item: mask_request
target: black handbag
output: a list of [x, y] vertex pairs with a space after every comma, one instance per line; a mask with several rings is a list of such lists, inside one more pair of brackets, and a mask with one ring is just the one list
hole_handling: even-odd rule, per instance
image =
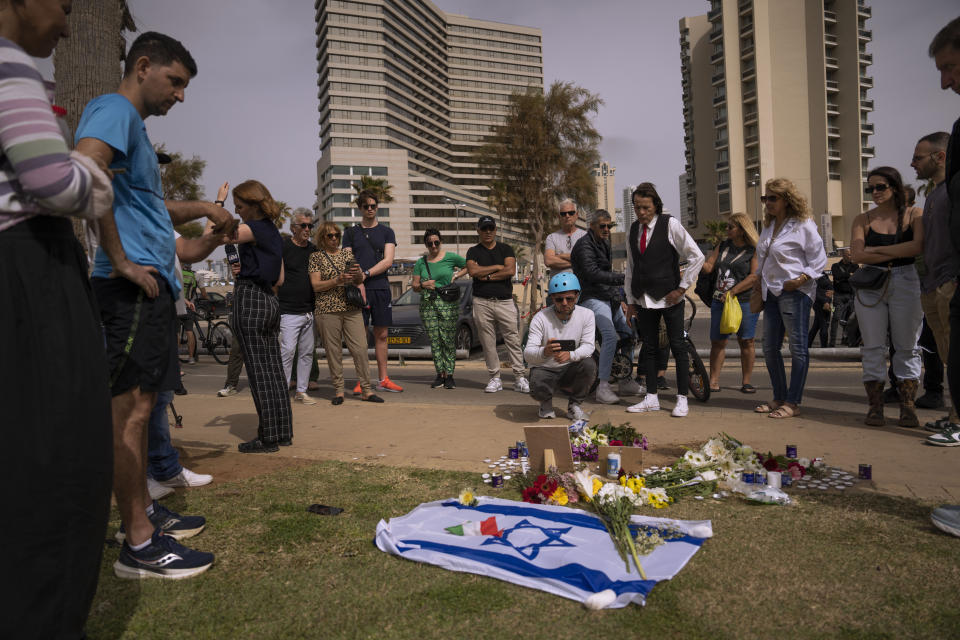
[[[363, 309], [366, 305], [362, 295], [358, 287], [351, 284], [344, 284], [344, 289], [346, 304], [354, 307], [357, 309]], [[321, 251], [327, 259], [331, 266], [338, 274], [338, 275], [344, 273], [338, 269], [329, 256], [326, 251], [321, 249]]]
[[[434, 290], [436, 294], [442, 300], [446, 302], [454, 302], [459, 301], [461, 294], [461, 288], [452, 282], [449, 284]], [[428, 274], [428, 278], [432, 280], [433, 278], [429, 267], [429, 263], [425, 256], [423, 259]]]
[[890, 267], [882, 267], [874, 265], [863, 265], [849, 277], [849, 282], [851, 286], [858, 290], [864, 289], [869, 290], [874, 290], [883, 288], [888, 280], [890, 273]]

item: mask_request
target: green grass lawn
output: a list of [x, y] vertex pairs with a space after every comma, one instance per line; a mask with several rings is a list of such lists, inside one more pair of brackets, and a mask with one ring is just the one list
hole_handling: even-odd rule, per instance
[[[754, 506], [736, 499], [684, 501], [654, 515], [713, 521], [714, 535], [674, 579], [660, 584], [651, 592], [646, 606], [593, 612], [570, 600], [491, 579], [410, 562], [379, 551], [372, 542], [378, 520], [403, 515], [422, 502], [456, 496], [461, 486], [477, 486], [477, 475], [329, 462], [214, 487], [177, 492], [164, 502], [176, 512], [206, 515], [208, 528], [187, 544], [217, 554], [216, 564], [201, 577], [179, 581], [131, 581], [115, 579], [111, 569], [120, 549], [115, 544], [106, 547], [100, 584], [88, 625], [89, 638], [506, 638], [880, 638], [943, 638], [960, 636], [960, 540], [939, 532], [928, 522], [931, 504], [867, 494], [800, 496], [792, 507]], [[346, 512], [336, 517], [318, 516], [305, 511], [314, 502], [343, 507]], [[494, 495], [517, 500], [518, 494], [505, 490]], [[119, 524], [115, 510], [109, 536]]]

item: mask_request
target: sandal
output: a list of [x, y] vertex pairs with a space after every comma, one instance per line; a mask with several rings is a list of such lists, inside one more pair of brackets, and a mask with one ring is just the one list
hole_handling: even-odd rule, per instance
[[776, 419], [785, 419], [799, 416], [799, 408], [793, 408], [786, 404], [785, 404], [770, 413], [768, 417]]
[[709, 390], [712, 393], [717, 393], [721, 391], [721, 387], [717, 386], [719, 387], [713, 388], [715, 387], [710, 387]]
[[743, 384], [740, 389], [740, 393], [751, 394], [756, 393], [757, 389], [753, 385], [749, 384]]
[[782, 405], [777, 403], [776, 401], [772, 401], [768, 403], [766, 402], [760, 404], [755, 407], [754, 412], [757, 413], [766, 413], [768, 414], [779, 409]]

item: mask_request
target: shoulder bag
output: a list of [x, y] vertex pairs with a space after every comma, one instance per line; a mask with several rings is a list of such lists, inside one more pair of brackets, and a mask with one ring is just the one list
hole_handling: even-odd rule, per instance
[[[352, 284], [346, 284], [344, 285], [346, 304], [357, 309], [363, 309], [366, 305], [362, 295], [358, 287]], [[338, 275], [342, 274], [343, 272], [337, 268], [335, 264], [325, 250], [320, 250], [327, 259], [331, 266]]]
[[[891, 266], [889, 262], [886, 266], [867, 264], [863, 265], [849, 277], [849, 283], [856, 291], [857, 300], [865, 307], [871, 307], [876, 306], [886, 293], [889, 283], [889, 279], [891, 272]], [[859, 296], [860, 290], [881, 290], [878, 300], [871, 305], [864, 303]], [[903, 211], [898, 215], [897, 230], [895, 236], [894, 244], [898, 244], [901, 234]], [[867, 228], [869, 229], [870, 220], [867, 216]]]
[[[459, 301], [461, 294], [461, 290], [459, 286], [452, 282], [447, 285], [434, 289], [435, 293], [445, 302], [454, 302]], [[433, 277], [430, 271], [429, 262], [425, 256], [423, 259], [429, 279], [433, 280]]]

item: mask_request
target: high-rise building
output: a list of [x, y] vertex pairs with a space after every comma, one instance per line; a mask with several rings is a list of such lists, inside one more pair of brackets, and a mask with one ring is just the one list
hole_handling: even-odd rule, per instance
[[[471, 153], [482, 144], [494, 126], [503, 122], [511, 93], [544, 86], [540, 29], [485, 21], [445, 13], [427, 0], [315, 0], [316, 18], [321, 157], [317, 164], [317, 199], [315, 208], [320, 218], [343, 224], [359, 221], [359, 212], [352, 207], [356, 192], [351, 184], [364, 175], [388, 180], [394, 200], [380, 209], [379, 220], [395, 229], [398, 245], [397, 257], [412, 257], [422, 253], [422, 234], [428, 227], [441, 230], [447, 248], [457, 246], [461, 253], [477, 241], [475, 222], [479, 215], [498, 215], [487, 206], [489, 177], [472, 160]], [[527, 243], [518, 227], [500, 225], [501, 240], [517, 244]]]
[[704, 222], [742, 211], [755, 220], [762, 215], [759, 199], [765, 181], [778, 176], [791, 179], [808, 199], [815, 219], [826, 234], [831, 226], [837, 239], [846, 244], [851, 220], [864, 209], [863, 177], [875, 150], [868, 142], [875, 129], [867, 119], [874, 102], [867, 95], [874, 82], [867, 72], [873, 56], [866, 50], [873, 33], [865, 26], [872, 10], [861, 0], [711, 0], [708, 15], [680, 19], [680, 35], [686, 157], [686, 225], [697, 238], [705, 236]]
[[592, 172], [595, 179], [596, 189], [597, 208], [606, 210], [613, 215], [616, 208], [615, 183], [615, 176], [616, 168], [604, 161], [602, 161], [592, 166]]
[[627, 228], [635, 218], [635, 215], [632, 198], [632, 194], [636, 187], [635, 185], [629, 185], [622, 190], [622, 212], [617, 222], [617, 228], [622, 230]]

